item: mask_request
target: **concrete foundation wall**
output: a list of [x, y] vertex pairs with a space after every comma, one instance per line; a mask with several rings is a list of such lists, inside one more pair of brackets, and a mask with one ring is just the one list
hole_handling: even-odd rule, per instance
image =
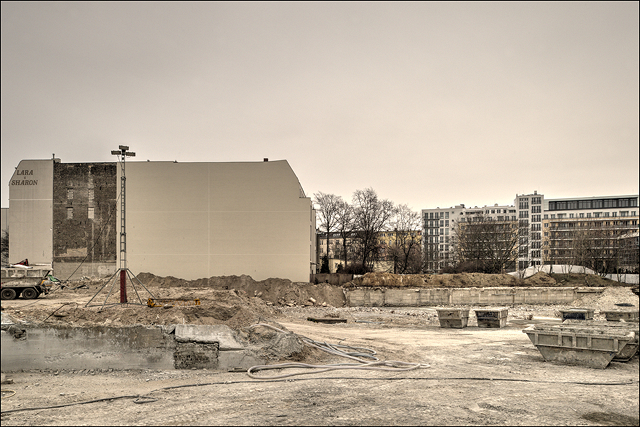
[[547, 288], [542, 287], [522, 288], [498, 287], [494, 288], [432, 288], [428, 289], [386, 288], [358, 288], [346, 290], [347, 306], [386, 306], [399, 307], [453, 305], [498, 305], [521, 304], [569, 304], [575, 299], [587, 293], [601, 293], [604, 288], [581, 288], [569, 287]]
[[133, 369], [157, 369], [161, 370], [202, 368], [227, 371], [238, 368], [247, 369], [253, 366], [267, 363], [266, 359], [256, 356], [255, 352], [238, 339], [236, 333], [226, 325], [182, 325], [147, 327], [143, 326], [121, 327], [66, 327], [52, 326], [48, 327], [8, 324], [3, 323], [1, 335], [1, 368], [3, 372], [37, 369], [59, 370], [104, 369], [124, 370]]
[[168, 338], [159, 327], [148, 328], [143, 326], [123, 327], [94, 327], [90, 328], [13, 326], [1, 332], [1, 366], [3, 372], [27, 369], [173, 369], [174, 365], [173, 355], [175, 346], [173, 339]]

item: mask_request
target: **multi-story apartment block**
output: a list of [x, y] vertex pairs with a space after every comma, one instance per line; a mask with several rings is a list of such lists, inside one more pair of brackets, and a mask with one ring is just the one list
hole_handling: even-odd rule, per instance
[[543, 231], [543, 259], [546, 264], [571, 264], [585, 266], [599, 272], [613, 272], [618, 269], [631, 271], [638, 268], [638, 195], [621, 195], [581, 198], [548, 199], [544, 204]]
[[458, 222], [471, 222], [476, 218], [484, 218], [495, 221], [516, 221], [518, 213], [514, 206], [495, 204], [491, 206], [468, 208], [463, 204], [448, 208], [422, 209], [423, 233], [422, 239], [425, 270], [431, 272], [438, 272], [457, 263], [455, 245], [455, 238], [456, 226]]
[[[425, 270], [432, 272], [438, 272], [447, 267], [457, 264], [455, 243], [456, 221], [470, 221], [474, 217], [497, 221], [517, 221], [518, 238], [516, 270], [522, 270], [530, 266], [545, 264], [578, 264], [599, 270], [617, 268], [631, 270], [638, 269], [638, 195], [628, 195], [578, 198], [546, 199], [535, 190], [532, 194], [516, 195], [513, 206], [490, 206], [467, 208], [462, 204], [449, 208], [422, 209], [423, 227], [423, 247]], [[586, 249], [596, 253], [588, 263], [584, 258]], [[579, 236], [582, 248], [578, 247]]]
[[522, 270], [530, 266], [542, 265], [542, 219], [544, 203], [544, 195], [539, 194], [535, 190], [533, 194], [529, 194], [517, 195], [514, 203], [517, 211], [519, 243], [518, 248], [518, 260], [517, 264], [518, 270]]

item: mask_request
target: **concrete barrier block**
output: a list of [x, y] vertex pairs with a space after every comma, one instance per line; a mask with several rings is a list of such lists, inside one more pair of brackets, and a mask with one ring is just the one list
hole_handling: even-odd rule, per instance
[[173, 355], [174, 359], [174, 365], [175, 369], [190, 369], [194, 368], [199, 369], [218, 369], [219, 364], [218, 363], [219, 347], [217, 342], [208, 344], [197, 342], [180, 342], [176, 344], [176, 348]]
[[563, 309], [559, 310], [561, 314], [561, 317], [563, 321], [570, 319], [579, 320], [593, 320], [595, 309], [587, 308], [571, 308], [569, 309]]
[[469, 309], [455, 308], [436, 308], [438, 315], [439, 320], [441, 328], [464, 328], [468, 325]]
[[225, 325], [182, 325], [178, 324], [175, 329], [175, 339], [179, 342], [193, 342], [213, 344], [218, 342], [220, 351], [229, 350], [243, 350], [244, 346], [236, 339], [235, 333], [232, 329]]
[[508, 308], [485, 308], [481, 309], [474, 309], [477, 319], [478, 327], [485, 328], [501, 328], [506, 326], [508, 314]]
[[608, 311], [600, 311], [600, 313], [605, 315], [606, 320], [612, 322], [617, 322], [621, 321], [630, 322], [639, 322], [639, 310], [610, 310]]

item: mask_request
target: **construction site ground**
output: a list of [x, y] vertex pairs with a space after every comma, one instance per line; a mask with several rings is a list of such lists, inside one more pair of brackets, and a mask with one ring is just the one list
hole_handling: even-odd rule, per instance
[[[380, 360], [394, 360], [424, 364], [418, 369], [402, 372], [339, 370], [272, 380], [251, 379], [245, 372], [224, 372], [208, 370], [132, 371], [94, 370], [54, 370], [5, 373], [12, 383], [2, 385], [2, 425], [436, 425], [639, 425], [638, 355], [626, 363], [613, 362], [605, 369], [547, 363], [522, 331], [529, 324], [560, 321], [559, 310], [571, 307], [596, 308], [596, 319], [603, 319], [598, 311], [619, 308], [638, 308], [638, 297], [626, 286], [609, 286], [600, 294], [590, 294], [568, 305], [510, 306], [507, 327], [496, 329], [478, 328], [472, 306], [467, 329], [440, 329], [435, 307], [345, 307], [343, 289], [325, 284], [298, 284], [274, 279], [268, 284], [235, 277], [212, 284], [173, 280], [149, 275], [143, 281], [156, 298], [200, 299], [200, 307], [177, 307], [115, 306], [102, 310], [83, 307], [105, 283], [94, 279], [76, 283], [35, 300], [2, 301], [3, 317], [42, 324], [65, 324], [78, 326], [176, 323], [225, 324], [237, 330], [265, 321], [314, 340], [373, 349]], [[307, 347], [301, 354], [271, 363], [293, 360], [313, 364], [347, 363], [351, 361]], [[307, 318], [345, 318], [347, 323], [329, 324], [311, 322]], [[286, 369], [259, 372], [262, 377], [301, 371]]]

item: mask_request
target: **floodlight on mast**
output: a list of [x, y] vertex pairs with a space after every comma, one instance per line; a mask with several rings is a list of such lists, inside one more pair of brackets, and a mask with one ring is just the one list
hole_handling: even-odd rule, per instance
[[119, 145], [119, 150], [112, 150], [110, 154], [119, 156], [121, 169], [120, 202], [120, 233], [119, 256], [119, 267], [111, 277], [107, 283], [102, 287], [86, 305], [87, 307], [95, 297], [110, 283], [112, 284], [109, 292], [102, 306], [104, 307], [113, 290], [113, 286], [116, 282], [119, 273], [120, 283], [120, 304], [128, 304], [127, 293], [127, 276], [129, 278], [133, 288], [138, 298], [138, 303], [142, 305], [142, 301], [135, 286], [135, 280], [153, 297], [153, 296], [137, 277], [131, 273], [127, 266], [126, 245], [126, 186], [125, 163], [126, 157], [131, 157], [135, 156], [135, 152], [130, 152], [128, 146]]

